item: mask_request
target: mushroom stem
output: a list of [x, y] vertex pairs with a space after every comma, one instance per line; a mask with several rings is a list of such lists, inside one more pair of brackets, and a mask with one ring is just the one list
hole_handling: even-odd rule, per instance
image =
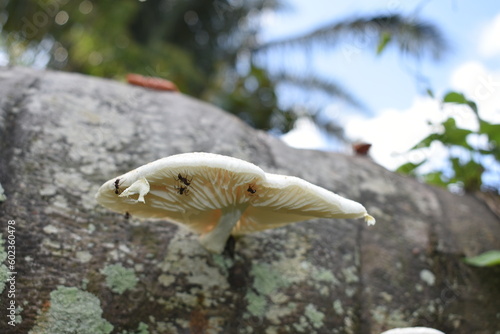
[[240, 218], [245, 209], [247, 208], [248, 204], [243, 205], [227, 207], [222, 209], [222, 214], [216, 226], [212, 230], [207, 233], [203, 234], [199, 239], [200, 243], [209, 251], [213, 253], [220, 254], [224, 249], [226, 242], [231, 234], [234, 227]]

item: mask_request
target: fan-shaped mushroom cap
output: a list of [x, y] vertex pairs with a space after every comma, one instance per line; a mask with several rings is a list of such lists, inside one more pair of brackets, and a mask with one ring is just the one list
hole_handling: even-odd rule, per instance
[[163, 218], [186, 226], [196, 232], [202, 234], [201, 241], [206, 248], [214, 252], [221, 252], [227, 239], [230, 234], [243, 234], [282, 226], [294, 222], [317, 218], [364, 218], [370, 225], [375, 222], [362, 205], [295, 177], [271, 174], [266, 173], [254, 164], [235, 158], [209, 153], [187, 153], [167, 157], [147, 164], [108, 181], [101, 186], [96, 195], [97, 202], [113, 211], [123, 213], [127, 212], [134, 216], [144, 218]]

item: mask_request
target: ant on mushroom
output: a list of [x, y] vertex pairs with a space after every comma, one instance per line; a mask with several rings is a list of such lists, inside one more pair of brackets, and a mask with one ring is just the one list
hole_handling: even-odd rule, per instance
[[190, 186], [192, 179], [193, 178], [189, 179], [188, 180], [188, 176], [186, 173], [186, 177], [183, 177], [179, 172], [178, 177], [179, 178], [173, 178], [177, 181], [180, 181], [186, 185], [186, 187]]
[[181, 186], [175, 186], [176, 187], [174, 188], [178, 190], [178, 194], [182, 195], [185, 194], [183, 195], [188, 195], [189, 191], [188, 187], [186, 186], [187, 187]]
[[118, 179], [120, 178], [116, 179], [114, 183], [115, 189], [115, 194], [119, 194], [119, 183], [120, 179]]
[[254, 188], [254, 185], [249, 185], [248, 189], [246, 190], [251, 194], [255, 194], [257, 190]]

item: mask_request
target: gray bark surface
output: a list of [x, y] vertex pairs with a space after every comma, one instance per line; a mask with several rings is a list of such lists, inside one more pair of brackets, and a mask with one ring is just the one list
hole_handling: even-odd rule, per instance
[[[500, 333], [500, 271], [498, 267], [476, 268], [463, 263], [462, 258], [500, 247], [500, 221], [483, 203], [471, 196], [458, 196], [391, 172], [364, 157], [290, 148], [274, 137], [246, 126], [242, 121], [212, 106], [181, 94], [148, 90], [114, 81], [74, 74], [17, 68], [0, 68], [0, 182], [8, 199], [0, 203], [0, 222], [4, 256], [8, 245], [8, 221], [15, 221], [15, 299], [9, 297], [10, 281], [6, 281], [6, 263], [0, 270], [4, 290], [0, 297], [0, 333], [13, 333], [377, 333], [394, 327], [429, 326], [450, 333]], [[126, 219], [97, 205], [93, 197], [101, 183], [151, 161], [177, 153], [202, 151], [228, 155], [255, 163], [267, 172], [294, 175], [363, 204], [378, 223], [368, 228], [361, 220], [319, 219], [246, 236], [237, 241], [235, 257], [208, 254], [198, 243], [197, 236], [165, 221]], [[15, 327], [8, 324], [7, 308], [14, 299], [19, 317]]]

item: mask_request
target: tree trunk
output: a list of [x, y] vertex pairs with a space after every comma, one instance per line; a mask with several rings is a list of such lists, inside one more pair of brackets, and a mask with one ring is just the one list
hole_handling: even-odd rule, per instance
[[[476, 268], [463, 264], [462, 258], [500, 247], [500, 221], [486, 206], [472, 196], [458, 196], [388, 171], [367, 158], [286, 147], [280, 140], [247, 126], [240, 120], [214, 107], [178, 93], [154, 91], [117, 82], [75, 74], [4, 67], [0, 72], [0, 182], [7, 197], [0, 205], [0, 222], [3, 245], [0, 249], [0, 260], [8, 258], [0, 268], [1, 308], [0, 333], [372, 333], [403, 326], [428, 326], [450, 333], [493, 333], [500, 330], [500, 267]], [[361, 221], [321, 219], [245, 236], [237, 240], [234, 258], [207, 253], [198, 243], [197, 236], [166, 221], [128, 219], [98, 206], [93, 197], [103, 182], [148, 162], [174, 154], [195, 151], [212, 152], [237, 157], [254, 163], [266, 171], [297, 176], [363, 204], [377, 220], [377, 225], [368, 227]], [[19, 316], [13, 321], [8, 317], [11, 313]]]

